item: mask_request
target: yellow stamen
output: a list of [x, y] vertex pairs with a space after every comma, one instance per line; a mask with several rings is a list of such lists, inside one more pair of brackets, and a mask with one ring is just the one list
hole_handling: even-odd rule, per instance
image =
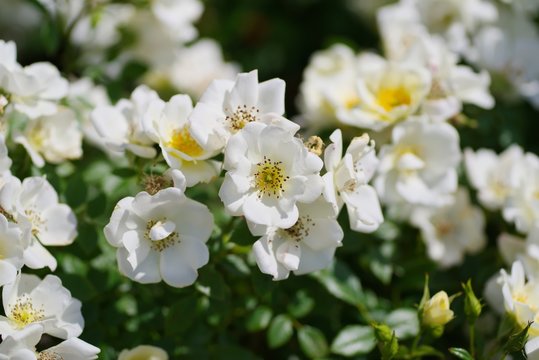
[[168, 144], [168, 146], [182, 152], [191, 157], [196, 157], [202, 155], [204, 151], [203, 149], [196, 141], [191, 135], [186, 125], [182, 128], [174, 131], [172, 136]]
[[410, 105], [411, 99], [409, 92], [405, 88], [401, 86], [402, 87], [388, 88], [382, 88], [378, 91], [377, 96], [377, 103], [387, 111], [390, 111], [399, 106]]
[[258, 163], [254, 177], [255, 186], [258, 191], [260, 198], [263, 194], [269, 196], [273, 195], [280, 197], [284, 191], [284, 186], [289, 177], [284, 175], [281, 161], [272, 161], [264, 156], [264, 161]]

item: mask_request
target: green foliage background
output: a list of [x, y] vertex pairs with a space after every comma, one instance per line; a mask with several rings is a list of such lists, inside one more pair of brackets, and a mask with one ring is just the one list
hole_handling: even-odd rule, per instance
[[[124, 278], [117, 269], [114, 249], [106, 243], [102, 231], [117, 200], [141, 192], [143, 174], [160, 170], [159, 166], [130, 162], [114, 165], [98, 150], [85, 146], [83, 159], [59, 166], [48, 165], [40, 170], [34, 168], [22, 147], [12, 148], [13, 173], [19, 177], [44, 174], [75, 212], [79, 221], [79, 235], [73, 246], [51, 249], [59, 261], [58, 275], [73, 295], [82, 301], [86, 324], [82, 338], [102, 349], [101, 359], [115, 359], [120, 350], [142, 344], [152, 344], [165, 348], [173, 359], [330, 358], [347, 357], [377, 359], [379, 355], [369, 323], [374, 320], [389, 323], [406, 344], [418, 329], [414, 306], [420, 301], [426, 272], [431, 276], [431, 294], [442, 289], [451, 294], [461, 290], [460, 283], [470, 278], [479, 295], [486, 280], [503, 266], [494, 242], [502, 230], [512, 231], [497, 213], [488, 213], [489, 247], [481, 254], [467, 258], [462, 266], [441, 272], [426, 258], [424, 246], [417, 231], [409, 226], [388, 221], [375, 234], [365, 235], [348, 231], [345, 211], [340, 220], [345, 230], [344, 247], [337, 249], [335, 267], [311, 276], [293, 277], [283, 282], [272, 282], [270, 276], [262, 275], [248, 255], [253, 239], [242, 219], [232, 219], [224, 213], [217, 195], [219, 182], [190, 189], [188, 195], [208, 205], [216, 218], [216, 227], [209, 244], [211, 256], [209, 265], [201, 269], [197, 285], [184, 289], [174, 289], [163, 284], [141, 285]], [[362, 20], [340, 0], [205, 0], [205, 14], [198, 24], [201, 36], [214, 38], [222, 45], [227, 59], [239, 62], [244, 70], [258, 69], [261, 80], [279, 76], [287, 82], [287, 109], [289, 117], [298, 113], [295, 103], [303, 71], [312, 53], [338, 41], [366, 50], [379, 50], [379, 38], [371, 23]], [[472, 107], [465, 109], [465, 114], [476, 122], [476, 126], [459, 126], [462, 147], [487, 147], [498, 151], [518, 142], [526, 151], [539, 152], [537, 112], [525, 103], [510, 104], [499, 102], [493, 111], [485, 111]], [[145, 68], [139, 64], [130, 64], [119, 80], [106, 79], [99, 68], [82, 68], [77, 60], [77, 50], [68, 46], [62, 34], [53, 22], [46, 22], [17, 34], [20, 62], [24, 64], [45, 60], [53, 62], [67, 76], [90, 76], [107, 86], [113, 99], [128, 96]], [[448, 357], [448, 347], [467, 347], [462, 298], [453, 302], [457, 317], [447, 327], [443, 337], [431, 344]], [[478, 343], [495, 336], [495, 326], [485, 325], [478, 330]], [[0, 38], [10, 39], [16, 30], [0, 25]], [[43, 277], [47, 271], [37, 271]]]

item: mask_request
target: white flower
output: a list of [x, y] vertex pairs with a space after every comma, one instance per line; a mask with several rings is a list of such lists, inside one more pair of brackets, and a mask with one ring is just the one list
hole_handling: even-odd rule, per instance
[[9, 223], [5, 216], [0, 215], [0, 287], [13, 281], [16, 277], [18, 272], [24, 264], [23, 253], [24, 248], [26, 247], [24, 243], [25, 239], [21, 230]]
[[33, 119], [40, 116], [53, 115], [57, 110], [57, 102], [67, 94], [68, 88], [68, 82], [60, 74], [58, 70], [54, 65], [44, 62], [35, 63], [28, 66], [24, 67], [17, 63], [16, 58], [16, 48], [14, 42], [7, 42], [0, 40], [0, 87], [6, 92], [10, 94], [10, 101], [16, 110], [24, 114]]
[[524, 233], [529, 232], [532, 227], [539, 222], [539, 158], [535, 155], [531, 153], [527, 153], [518, 165], [522, 169], [517, 171], [518, 179], [503, 208], [503, 216], [506, 221], [515, 223], [517, 230]]
[[81, 302], [73, 298], [68, 290], [62, 286], [61, 280], [57, 276], [47, 275], [42, 281], [35, 275], [20, 274], [13, 283], [5, 285], [2, 293], [3, 305], [6, 316], [0, 316], [0, 333], [3, 338], [18, 332], [32, 324], [38, 324], [42, 326], [42, 332], [62, 339], [66, 339], [79, 336], [84, 326], [84, 320], [81, 313]]
[[41, 268], [47, 266], [53, 271], [56, 267], [56, 260], [43, 245], [50, 246], [63, 246], [71, 244], [77, 235], [77, 223], [75, 215], [67, 205], [58, 203], [58, 195], [52, 186], [43, 177], [28, 177], [22, 183], [14, 177], [0, 189], [0, 204], [3, 214], [7, 214], [6, 218], [15, 224], [30, 237], [29, 244], [24, 250], [24, 263], [31, 268]]
[[414, 7], [419, 15], [420, 20], [427, 28], [432, 33], [443, 35], [452, 50], [461, 53], [466, 52], [470, 47], [469, 35], [475, 33], [481, 25], [495, 21], [499, 15], [496, 8], [491, 2], [483, 0], [401, 0], [401, 2]]
[[224, 147], [230, 137], [250, 122], [270, 122], [284, 127], [295, 133], [300, 127], [285, 119], [280, 117], [284, 112], [284, 105], [285, 83], [280, 79], [272, 79], [258, 84], [258, 74], [255, 70], [248, 73], [242, 73], [238, 75], [235, 82], [226, 80], [214, 80], [197, 103], [190, 118], [192, 136], [206, 149], [219, 151]]
[[113, 154], [106, 146], [103, 138], [96, 130], [90, 118], [91, 111], [96, 107], [101, 106], [110, 106], [110, 101], [106, 91], [106, 88], [100, 85], [95, 85], [91, 79], [87, 78], [82, 78], [70, 83], [69, 92], [66, 98], [70, 108], [74, 110], [81, 123], [81, 127], [85, 140], [111, 155]]
[[[474, 52], [468, 56], [469, 60], [475, 63], [478, 67], [488, 70], [493, 78], [493, 91], [503, 98], [510, 99], [525, 97], [537, 108], [539, 107], [539, 66], [536, 60], [539, 55], [539, 33], [533, 21], [522, 14], [503, 10], [500, 14], [500, 21], [496, 24], [483, 29], [474, 37]], [[514, 54], [520, 54], [516, 58]]]
[[176, 88], [193, 96], [198, 99], [214, 79], [233, 79], [239, 71], [238, 65], [224, 62], [221, 48], [218, 42], [211, 39], [202, 39], [189, 46], [179, 50], [177, 56], [168, 73], [171, 82]]
[[492, 150], [486, 149], [480, 149], [475, 152], [469, 148], [464, 151], [464, 156], [466, 171], [469, 179], [472, 185], [478, 192], [478, 198], [482, 205], [491, 210], [496, 210], [501, 208], [516, 187], [520, 177], [519, 165], [524, 157], [522, 149], [518, 145], [513, 145], [507, 149], [498, 156]]
[[378, 165], [378, 161], [374, 148], [374, 141], [370, 140], [367, 134], [354, 138], [347, 149], [346, 154], [342, 157], [342, 134], [338, 128], [330, 136], [331, 143], [326, 149], [324, 155], [324, 161], [327, 172], [323, 177], [325, 186], [324, 193], [325, 197], [333, 206], [337, 214], [346, 203], [351, 229], [356, 231], [367, 232], [375, 231], [383, 221], [383, 217], [377, 193], [368, 183], [372, 178]]
[[12, 162], [8, 155], [8, 151], [6, 146], [4, 134], [0, 134], [0, 188], [6, 182], [10, 180], [11, 174], [10, 167], [11, 169]]
[[250, 228], [254, 235], [263, 236], [253, 244], [253, 252], [258, 266], [262, 272], [273, 276], [273, 280], [287, 279], [291, 270], [297, 275], [309, 273], [325, 268], [331, 264], [336, 248], [340, 246], [344, 233], [337, 221], [331, 204], [321, 197], [312, 203], [308, 204], [298, 204], [299, 214], [297, 222], [291, 227], [284, 229], [272, 226], [263, 226], [250, 224]]
[[460, 161], [461, 155], [459, 145], [459, 137], [457, 131], [451, 126], [445, 123], [428, 123], [424, 121], [416, 120], [403, 123], [394, 128], [392, 134], [392, 144], [383, 146], [380, 152], [381, 163], [378, 170], [379, 174], [375, 181], [375, 186], [383, 202], [390, 204], [405, 203], [414, 205], [439, 206], [446, 204], [451, 201], [452, 194], [456, 191], [458, 182], [456, 168]]
[[92, 121], [99, 135], [103, 137], [106, 145], [111, 150], [123, 154], [126, 149], [138, 156], [146, 158], [153, 158], [156, 154], [153, 143], [146, 133], [143, 128], [143, 117], [149, 106], [152, 101], [159, 99], [157, 93], [145, 86], [139, 86], [132, 93], [130, 100], [124, 99], [120, 100], [115, 106], [99, 106], [94, 109], [91, 114]]
[[42, 338], [43, 328], [40, 324], [30, 324], [20, 331], [4, 338], [0, 346], [0, 360], [7, 360], [11, 359], [26, 360], [62, 359], [77, 360], [89, 360], [98, 359], [97, 354], [100, 354], [100, 349], [81, 340], [75, 337], [72, 337], [56, 345], [41, 351], [37, 353], [36, 346]]
[[503, 268], [497, 282], [502, 286], [502, 291], [504, 303], [505, 311], [513, 316], [518, 324], [523, 327], [528, 325], [528, 322], [533, 322], [530, 327], [528, 333], [530, 339], [539, 336], [539, 325], [537, 321], [539, 318], [537, 309], [539, 309], [539, 283], [532, 279], [527, 278], [523, 265], [519, 261], [515, 261], [512, 266], [510, 275]]
[[303, 81], [300, 87], [300, 94], [298, 100], [298, 105], [301, 110], [301, 115], [308, 127], [313, 131], [334, 125], [337, 121], [336, 115], [337, 109], [343, 108], [348, 109], [356, 106], [359, 100], [356, 87], [357, 69], [357, 57], [353, 50], [344, 44], [336, 44], [325, 50], [319, 51], [313, 54], [310, 61], [303, 74]]
[[247, 125], [229, 140], [225, 152], [225, 158], [224, 167], [227, 171], [219, 195], [229, 213], [236, 216], [244, 215], [248, 220], [256, 224], [286, 228], [296, 223], [298, 216], [297, 202], [312, 202], [321, 195], [323, 185], [319, 172], [323, 165], [321, 159], [306, 149], [301, 140], [293, 136], [289, 131], [277, 126], [263, 124], [255, 122]]
[[49, 116], [41, 117], [28, 123], [24, 133], [14, 135], [14, 141], [24, 146], [36, 166], [41, 167], [45, 166], [45, 161], [56, 164], [60, 163], [66, 160], [79, 159], [82, 155], [82, 134], [75, 113], [71, 110], [67, 108], [59, 108], [58, 112]]
[[159, 99], [150, 103], [148, 110], [144, 117], [144, 124], [146, 131], [152, 139], [159, 144], [163, 155], [168, 165], [172, 168], [181, 169], [187, 180], [187, 186], [193, 186], [200, 182], [208, 182], [217, 177], [220, 171], [221, 163], [214, 160], [208, 160], [217, 153], [205, 150], [191, 135], [188, 118], [193, 109], [191, 99], [186, 95], [175, 95], [166, 103]]
[[500, 253], [506, 264], [511, 264], [517, 260], [522, 263], [531, 278], [537, 279], [539, 275], [539, 226], [535, 225], [532, 228], [525, 239], [505, 233], [502, 233], [499, 237], [497, 242]]
[[167, 353], [162, 349], [158, 347], [147, 345], [140, 345], [130, 350], [124, 349], [119, 355], [118, 360], [135, 360], [139, 359], [156, 360], [168, 360], [169, 358]]
[[425, 67], [431, 72], [432, 84], [430, 91], [421, 108], [421, 113], [429, 115], [433, 120], [444, 121], [462, 112], [462, 103], [473, 104], [486, 109], [492, 109], [495, 101], [489, 92], [490, 77], [487, 71], [476, 73], [469, 67], [464, 65], [458, 65], [458, 56], [450, 51], [442, 39], [433, 37], [423, 37], [411, 50], [406, 60]]
[[160, 67], [170, 65], [174, 60], [174, 54], [179, 45], [192, 40], [196, 37], [197, 31], [193, 24], [201, 16], [203, 9], [202, 3], [198, 0], [156, 0], [151, 2], [148, 9], [140, 9], [134, 13], [134, 16], [130, 17], [127, 22], [127, 28], [133, 32], [137, 40], [129, 50], [127, 56], [132, 56], [147, 63], [152, 67]]
[[441, 208], [425, 208], [416, 210], [412, 216], [412, 223], [416, 226], [420, 228], [423, 239], [427, 246], [428, 256], [442, 267], [449, 267], [462, 263], [465, 253], [472, 254], [476, 253], [483, 249], [486, 245], [486, 237], [484, 232], [485, 222], [484, 215], [480, 209], [470, 204], [468, 193], [465, 190], [461, 189], [455, 194], [454, 203]]
[[377, 55], [371, 54], [363, 54], [358, 59], [357, 99], [350, 107], [337, 109], [337, 118], [344, 123], [358, 127], [379, 131], [412, 115], [417, 111], [431, 88], [431, 75], [424, 67], [398, 62], [389, 62]]
[[178, 40], [186, 42], [194, 39], [197, 35], [197, 31], [193, 24], [202, 14], [204, 8], [202, 2], [198, 0], [156, 0], [151, 3], [151, 10], [157, 19], [166, 27], [170, 34], [178, 39]]
[[206, 244], [213, 230], [213, 217], [206, 206], [186, 197], [181, 189], [175, 188], [167, 188], [152, 196], [145, 192], [141, 192], [135, 196], [122, 199], [117, 205], [105, 230], [106, 238], [111, 245], [118, 248], [117, 253], [118, 264], [121, 272], [132, 280], [142, 283], [156, 283], [163, 280], [168, 284], [175, 287], [184, 287], [193, 284], [198, 275], [196, 270], [208, 263], [209, 253]]

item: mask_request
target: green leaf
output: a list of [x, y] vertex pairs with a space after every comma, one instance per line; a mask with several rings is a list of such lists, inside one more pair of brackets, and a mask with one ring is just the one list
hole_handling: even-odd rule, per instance
[[249, 332], [254, 332], [262, 330], [266, 328], [269, 324], [271, 320], [272, 316], [272, 310], [265, 306], [261, 306], [256, 308], [254, 312], [247, 318], [246, 327]]
[[276, 316], [271, 323], [267, 333], [267, 343], [270, 348], [276, 348], [281, 346], [285, 344], [289, 341], [293, 334], [293, 325], [292, 320], [286, 314], [281, 314]]
[[328, 345], [324, 334], [318, 329], [307, 325], [302, 327], [298, 331], [298, 338], [299, 344], [304, 353], [310, 358], [320, 358], [326, 356], [328, 352]]
[[444, 354], [432, 347], [427, 345], [421, 345], [410, 355], [414, 358], [416, 357], [429, 356], [433, 356], [438, 358], [443, 359], [445, 358]]
[[307, 315], [314, 308], [315, 302], [304, 290], [300, 290], [294, 294], [294, 298], [290, 302], [287, 307], [288, 312], [296, 319], [300, 318]]
[[384, 321], [384, 322], [394, 330], [396, 335], [400, 339], [405, 339], [410, 338], [416, 336], [419, 331], [419, 322], [417, 313], [417, 309], [411, 309], [401, 308], [403, 309], [398, 309], [388, 314]]
[[86, 183], [81, 176], [73, 176], [68, 182], [67, 187], [64, 194], [67, 202], [70, 207], [76, 208], [86, 202], [88, 189]]
[[354, 306], [364, 301], [364, 296], [360, 281], [345, 264], [337, 260], [331, 268], [312, 274], [332, 295]]
[[474, 360], [470, 353], [465, 349], [461, 348], [451, 348], [450, 347], [449, 352], [454, 355], [458, 358], [464, 360]]
[[217, 300], [223, 300], [229, 295], [229, 290], [222, 275], [213, 268], [211, 267], [205, 267], [201, 272], [198, 280], [196, 284], [197, 289], [206, 295]]
[[331, 350], [333, 353], [349, 357], [360, 354], [366, 354], [373, 350], [376, 344], [374, 330], [369, 326], [351, 325], [353, 326], [348, 326], [341, 330], [331, 345]]
[[[194, 324], [198, 314], [198, 301], [196, 296], [191, 295], [181, 299], [171, 306], [165, 321], [165, 336], [174, 338], [182, 334]], [[181, 322], [177, 320], [181, 318]]]

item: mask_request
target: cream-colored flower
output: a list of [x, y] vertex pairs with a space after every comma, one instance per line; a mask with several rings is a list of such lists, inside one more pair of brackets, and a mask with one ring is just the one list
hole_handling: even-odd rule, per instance
[[63, 339], [68, 339], [80, 335], [84, 326], [84, 320], [81, 313], [81, 301], [72, 298], [70, 291], [63, 287], [60, 279], [53, 275], [48, 275], [42, 280], [35, 275], [20, 274], [13, 283], [5, 285], [2, 292], [3, 306], [6, 316], [0, 316], [0, 333], [3, 337], [17, 333], [34, 324], [41, 325], [41, 332]]
[[193, 108], [191, 99], [186, 95], [175, 95], [166, 103], [159, 99], [153, 100], [144, 116], [144, 127], [150, 138], [159, 144], [165, 160], [170, 167], [176, 169], [181, 169], [187, 181], [187, 186], [193, 186], [200, 182], [207, 183], [219, 175], [221, 163], [210, 159], [217, 153], [208, 151], [203, 147], [192, 137], [188, 118]]
[[423, 325], [430, 327], [435, 327], [442, 326], [446, 324], [454, 318], [454, 312], [450, 308], [450, 303], [448, 295], [445, 291], [440, 291], [437, 293], [425, 303], [423, 308], [422, 315], [422, 321]]
[[389, 126], [404, 120], [418, 110], [431, 88], [431, 75], [424, 67], [400, 62], [390, 62], [377, 55], [371, 54], [364, 54], [359, 57], [358, 64], [358, 78], [356, 84], [357, 100], [348, 107], [337, 109], [337, 118], [344, 123], [358, 127], [379, 131]]
[[39, 118], [33, 121], [29, 122], [23, 133], [14, 136], [14, 140], [24, 146], [36, 166], [41, 167], [45, 166], [45, 160], [50, 163], [57, 164], [67, 160], [79, 159], [82, 155], [82, 133], [74, 112], [68, 108], [59, 108], [58, 112], [52, 115]]
[[140, 345], [130, 350], [124, 349], [119, 355], [118, 360], [168, 360], [169, 358], [167, 353], [162, 349], [158, 347], [147, 345]]
[[485, 219], [482, 210], [472, 205], [470, 202], [468, 194], [465, 189], [460, 189], [456, 194], [452, 203], [440, 208], [421, 208], [416, 210], [412, 216], [412, 223], [416, 226], [420, 228], [423, 239], [427, 246], [428, 256], [442, 267], [447, 267], [462, 263], [465, 253], [474, 254], [480, 251], [486, 246], [485, 225]]

